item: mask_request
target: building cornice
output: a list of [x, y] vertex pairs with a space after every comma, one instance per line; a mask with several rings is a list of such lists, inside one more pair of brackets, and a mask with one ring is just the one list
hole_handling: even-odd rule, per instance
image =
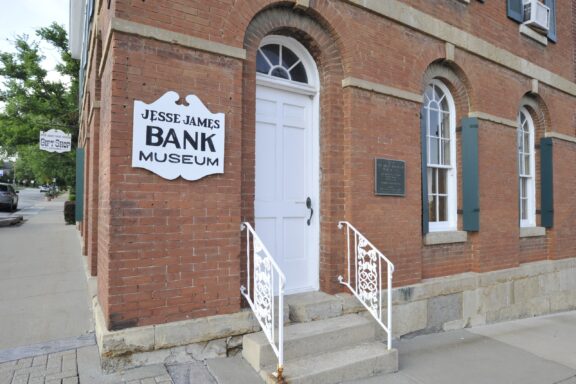
[[515, 129], [517, 129], [518, 125], [516, 121], [515, 121], [497, 116], [487, 113], [475, 111], [476, 112], [471, 112], [469, 113], [469, 117], [475, 117], [481, 120], [488, 121], [501, 125], [502, 125]]
[[342, 80], [342, 88], [352, 87], [373, 92], [384, 95], [391, 96], [395, 98], [401, 99], [418, 103], [423, 103], [423, 96], [415, 93], [381, 84], [357, 78], [353, 77], [347, 77]]
[[571, 136], [560, 133], [554, 132], [546, 132], [545, 135], [545, 137], [553, 138], [556, 139], [572, 143], [576, 143], [576, 137]]

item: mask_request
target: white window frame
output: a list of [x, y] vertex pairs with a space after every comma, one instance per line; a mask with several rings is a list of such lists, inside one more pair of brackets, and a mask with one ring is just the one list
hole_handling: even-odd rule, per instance
[[[520, 227], [536, 227], [535, 180], [536, 175], [535, 164], [535, 152], [534, 137], [535, 129], [532, 117], [529, 112], [525, 107], [521, 107], [517, 119], [517, 148], [518, 170], [518, 188], [519, 192], [518, 199]], [[529, 143], [528, 152], [520, 152], [523, 148], [521, 147], [520, 134], [526, 132], [521, 123], [521, 115], [525, 118], [525, 125], [528, 129]], [[522, 219], [523, 214], [521, 190], [522, 178], [527, 180], [526, 186], [527, 210], [526, 219]], [[522, 156], [528, 154], [529, 156], [529, 165], [531, 174], [521, 173]]]
[[308, 79], [307, 84], [280, 78], [272, 76], [268, 74], [256, 73], [256, 81], [258, 85], [272, 86], [278, 89], [283, 89], [289, 91], [297, 91], [300, 93], [314, 96], [318, 94], [320, 81], [316, 64], [314, 60], [308, 51], [301, 43], [294, 39], [289, 37], [276, 35], [268, 35], [262, 39], [259, 49], [265, 45], [274, 44], [287, 47], [298, 57], [304, 66]]
[[[457, 231], [457, 166], [456, 143], [456, 128], [455, 103], [450, 91], [442, 81], [433, 78], [426, 88], [424, 95], [424, 104], [426, 101], [426, 90], [432, 86], [439, 88], [444, 95], [448, 104], [450, 139], [450, 165], [444, 168], [448, 170], [446, 176], [447, 180], [447, 184], [446, 188], [447, 192], [447, 221], [441, 221], [429, 221], [429, 232], [452, 231]], [[426, 173], [431, 168], [441, 168], [436, 166], [432, 167], [428, 164], [430, 157], [430, 145], [429, 108], [429, 104], [424, 106], [423, 110], [425, 114], [424, 118], [426, 123], [427, 157], [428, 155]], [[428, 184], [432, 182], [429, 177]]]

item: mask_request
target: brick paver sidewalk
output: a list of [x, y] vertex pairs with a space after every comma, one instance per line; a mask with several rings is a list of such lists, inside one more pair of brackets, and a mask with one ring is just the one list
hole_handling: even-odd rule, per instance
[[[164, 365], [160, 365], [137, 368], [107, 375], [103, 374], [100, 369], [96, 344], [62, 351], [41, 354], [0, 362], [0, 384], [170, 384], [174, 383]], [[13, 350], [0, 351], [0, 357], [13, 356], [20, 354], [28, 354], [25, 349], [18, 348]], [[49, 344], [45, 349], [53, 349]]]
[[0, 384], [78, 384], [78, 374], [76, 356], [76, 350], [46, 354], [2, 363], [0, 363]]
[[227, 359], [213, 359], [213, 368], [226, 376], [231, 374], [226, 367], [230, 367], [233, 377], [223, 380], [217, 380], [205, 362], [191, 360], [170, 364], [157, 364], [122, 370], [108, 374], [102, 372], [100, 364], [100, 358], [94, 335], [90, 333], [79, 337], [54, 341], [11, 349], [0, 350], [0, 384], [184, 384], [253, 383], [259, 382], [257, 377], [243, 376], [242, 367], [237, 365], [238, 361]]

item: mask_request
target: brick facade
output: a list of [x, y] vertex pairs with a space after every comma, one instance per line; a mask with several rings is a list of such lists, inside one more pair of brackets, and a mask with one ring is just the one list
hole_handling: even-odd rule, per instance
[[[345, 268], [343, 235], [337, 228], [338, 220], [349, 220], [395, 263], [394, 286], [418, 283], [424, 279], [468, 272], [484, 272], [514, 267], [526, 262], [576, 257], [576, 207], [574, 166], [576, 162], [575, 119], [574, 2], [557, 2], [557, 42], [544, 46], [520, 33], [518, 24], [507, 18], [505, 2], [461, 2], [456, 0], [367, 2], [311, 0], [308, 6], [295, 7], [294, 1], [140, 1], [116, 0], [97, 2], [93, 25], [90, 67], [82, 113], [82, 130], [86, 139], [86, 185], [83, 236], [92, 274], [98, 275], [98, 298], [110, 330], [237, 312], [243, 305], [239, 291], [246, 272], [239, 224], [254, 218], [256, 51], [262, 39], [269, 34], [292, 36], [306, 47], [318, 65], [321, 86], [320, 101], [320, 289], [333, 294], [342, 290], [336, 278]], [[479, 113], [479, 159], [480, 231], [468, 233], [465, 243], [425, 245], [422, 233], [420, 102], [342, 84], [349, 77], [420, 95], [431, 78], [443, 80], [455, 98], [457, 126], [462, 118]], [[225, 173], [196, 181], [166, 180], [148, 171], [131, 166], [133, 100], [152, 103], [167, 91], [197, 95], [211, 111], [226, 113], [226, 150]], [[514, 122], [525, 99], [536, 125], [536, 141], [550, 133], [565, 135], [554, 141], [554, 226], [538, 237], [520, 237], [516, 129], [505, 122]], [[406, 162], [406, 195], [402, 197], [374, 196], [374, 159], [378, 156]], [[149, 36], [140, 30], [122, 31], [115, 27], [118, 19], [244, 50], [246, 60]], [[392, 17], [395, 7], [411, 6], [410, 12], [432, 16], [438, 24], [437, 36], [423, 25], [420, 30]], [[444, 33], [449, 40], [452, 27], [477, 39], [466, 48], [438, 37]], [[461, 139], [457, 132], [458, 210], [462, 210]], [[536, 209], [539, 214], [539, 165], [536, 174]], [[529, 73], [538, 73], [545, 81], [534, 82]], [[462, 216], [458, 213], [458, 229], [462, 230]]]

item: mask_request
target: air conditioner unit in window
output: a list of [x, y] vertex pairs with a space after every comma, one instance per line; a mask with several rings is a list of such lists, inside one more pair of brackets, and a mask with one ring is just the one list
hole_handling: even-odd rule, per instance
[[524, 24], [534, 28], [539, 29], [547, 32], [549, 28], [550, 10], [546, 5], [537, 0], [524, 0]]

